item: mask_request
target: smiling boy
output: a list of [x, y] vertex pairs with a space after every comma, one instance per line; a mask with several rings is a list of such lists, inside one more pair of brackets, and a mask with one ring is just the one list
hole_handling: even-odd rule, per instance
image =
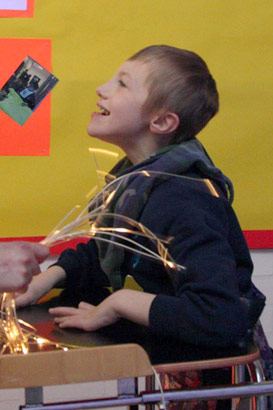
[[[252, 264], [245, 240], [230, 204], [233, 195], [232, 184], [214, 165], [195, 136], [218, 111], [218, 94], [215, 82], [211, 75], [205, 62], [195, 53], [168, 46], [151, 46], [137, 53], [124, 63], [112, 78], [97, 89], [99, 112], [92, 113], [87, 129], [89, 135], [120, 147], [127, 156], [113, 170], [116, 176], [127, 175], [128, 184], [113, 205], [113, 211], [132, 217], [158, 235], [173, 238], [169, 250], [176, 263], [186, 266], [186, 271], [178, 272], [174, 278], [170, 277], [163, 266], [127, 253], [116, 253], [109, 249], [101, 253], [101, 249], [95, 240], [79, 245], [76, 251], [68, 250], [63, 253], [56, 264], [34, 279], [26, 294], [18, 297], [17, 305], [22, 306], [37, 300], [58, 282], [65, 279], [66, 288], [62, 301], [75, 307], [58, 307], [50, 310], [60, 327], [75, 327], [90, 331], [112, 324], [122, 318], [147, 326], [157, 335], [169, 336], [182, 343], [205, 346], [230, 346], [246, 340], [249, 320], [247, 307], [240, 298], [251, 294], [252, 284], [251, 280]], [[122, 288], [125, 278], [130, 273], [142, 288], [143, 292]], [[169, 178], [148, 178], [134, 173], [142, 170], [168, 174]], [[110, 294], [109, 285], [116, 291]], [[129, 190], [135, 194], [128, 197]]]

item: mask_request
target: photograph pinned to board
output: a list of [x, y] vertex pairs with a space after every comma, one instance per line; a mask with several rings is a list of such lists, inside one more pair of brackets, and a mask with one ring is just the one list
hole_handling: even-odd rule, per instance
[[24, 124], [37, 108], [46, 96], [58, 82], [58, 79], [32, 58], [27, 56], [24, 60], [4, 85], [0, 91], [0, 109], [8, 115], [20, 125], [24, 125]]

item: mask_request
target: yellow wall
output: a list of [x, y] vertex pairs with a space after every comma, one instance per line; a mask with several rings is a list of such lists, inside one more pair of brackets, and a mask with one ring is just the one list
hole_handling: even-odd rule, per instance
[[0, 19], [0, 37], [27, 38], [52, 38], [52, 72], [60, 81], [52, 92], [51, 106], [51, 152], [49, 157], [1, 157], [0, 176], [1, 195], [0, 206], [1, 223], [0, 237], [46, 235], [51, 229], [76, 203], [84, 201], [84, 196], [96, 181], [92, 157], [88, 152], [87, 147], [111, 147], [87, 137], [86, 128], [90, 113], [95, 109], [96, 98], [95, 91], [96, 86], [108, 79], [125, 59], [140, 48], [152, 44], [164, 43], [196, 51], [206, 60], [217, 81], [221, 97], [221, 109], [219, 114], [201, 134], [200, 138], [216, 162], [233, 180], [236, 192], [235, 208], [244, 229], [273, 229], [272, 156], [271, 130], [273, 106], [272, 92], [273, 72], [272, 36], [273, 2], [264, 0], [190, 0], [186, 1], [180, 0], [36, 0], [34, 19]]

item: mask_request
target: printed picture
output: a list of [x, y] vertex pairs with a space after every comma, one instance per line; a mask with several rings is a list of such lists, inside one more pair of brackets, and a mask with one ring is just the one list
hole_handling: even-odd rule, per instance
[[19, 125], [23, 125], [37, 108], [46, 96], [52, 89], [59, 80], [38, 63], [30, 57], [28, 55], [0, 90], [0, 109], [16, 121]]

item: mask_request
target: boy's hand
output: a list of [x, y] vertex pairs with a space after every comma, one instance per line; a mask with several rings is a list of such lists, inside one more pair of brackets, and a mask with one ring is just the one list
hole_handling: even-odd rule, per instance
[[37, 276], [33, 277], [33, 278], [27, 289], [25, 293], [16, 293], [15, 298], [16, 308], [18, 308], [34, 304], [43, 296], [50, 290], [61, 280], [65, 278], [65, 272], [61, 267], [57, 266], [53, 266], [48, 269]]
[[40, 277], [37, 277], [33, 278], [27, 289], [26, 289], [24, 293], [20, 292], [15, 293], [15, 298], [16, 308], [24, 307], [29, 305], [34, 304], [47, 292], [47, 285], [44, 290], [44, 288], [40, 282], [41, 282]]
[[49, 313], [56, 316], [55, 321], [61, 328], [72, 327], [81, 329], [87, 331], [94, 331], [117, 322], [121, 317], [132, 321], [136, 323], [148, 326], [149, 324], [149, 315], [150, 307], [155, 295], [147, 293], [132, 290], [122, 289], [112, 294], [97, 306], [94, 306], [84, 302], [81, 302], [77, 308], [60, 307], [49, 309]]
[[81, 329], [87, 331], [94, 331], [114, 323], [118, 321], [120, 317], [115, 310], [113, 305], [111, 302], [111, 296], [110, 296], [97, 306], [82, 302], [78, 305], [78, 308], [64, 307], [60, 307], [49, 309], [50, 314], [56, 315], [54, 321], [62, 328], [71, 327]]

